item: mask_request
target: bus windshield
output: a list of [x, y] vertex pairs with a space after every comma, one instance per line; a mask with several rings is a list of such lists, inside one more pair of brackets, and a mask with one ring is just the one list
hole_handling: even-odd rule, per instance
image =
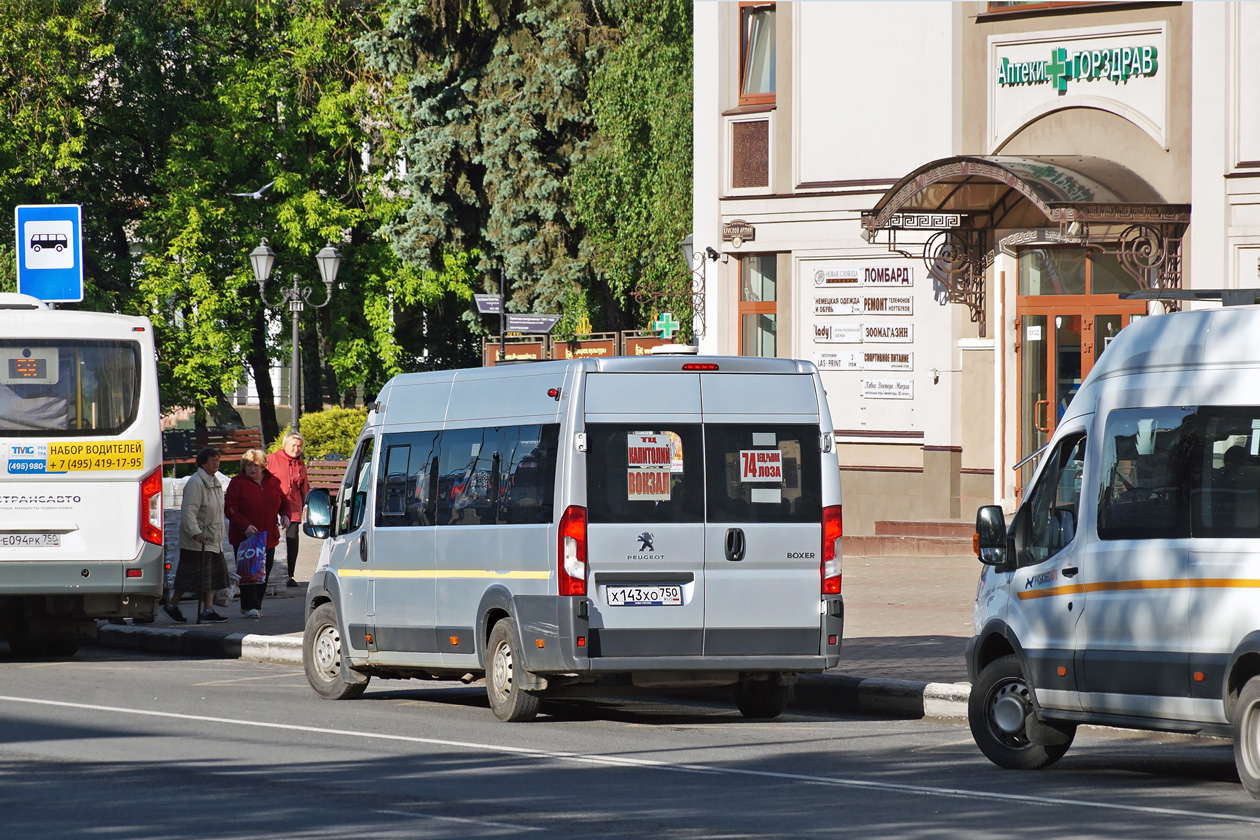
[[139, 402], [141, 353], [138, 342], [98, 340], [0, 339], [0, 435], [55, 437], [118, 435], [135, 423]]

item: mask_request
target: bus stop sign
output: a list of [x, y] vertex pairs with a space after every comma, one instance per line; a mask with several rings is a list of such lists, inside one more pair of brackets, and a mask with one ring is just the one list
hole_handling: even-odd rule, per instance
[[80, 205], [22, 205], [15, 208], [15, 216], [18, 292], [36, 297], [46, 302], [78, 302], [84, 299], [84, 278], [82, 244], [82, 218]]

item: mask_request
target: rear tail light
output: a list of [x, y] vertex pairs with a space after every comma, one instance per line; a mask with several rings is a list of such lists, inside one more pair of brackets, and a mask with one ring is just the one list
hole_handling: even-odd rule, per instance
[[140, 534], [144, 541], [159, 546], [163, 544], [163, 520], [162, 493], [163, 485], [161, 468], [159, 467], [142, 479], [140, 497]]
[[842, 535], [842, 507], [838, 505], [823, 508], [823, 529], [821, 574], [822, 582], [822, 594], [840, 594], [842, 579], [842, 551], [840, 543]]
[[563, 596], [584, 596], [586, 592], [587, 557], [586, 522], [586, 509], [578, 506], [569, 506], [564, 512], [560, 521], [558, 544], [558, 572], [559, 594]]

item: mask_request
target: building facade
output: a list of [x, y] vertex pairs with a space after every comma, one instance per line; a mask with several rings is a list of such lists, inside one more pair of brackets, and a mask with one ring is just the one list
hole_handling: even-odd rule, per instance
[[1059, 414], [1113, 336], [1134, 320], [1182, 307], [1220, 305], [1183, 298], [1260, 285], [1260, 8], [1246, 3], [697, 2], [695, 7], [695, 248], [713, 247], [723, 258], [703, 261], [703, 352], [784, 356], [813, 360], [821, 368], [836, 429], [845, 490], [846, 534], [873, 534], [876, 521], [969, 518], [980, 503], [1015, 504], [1032, 469], [1019, 465], [1048, 440]]

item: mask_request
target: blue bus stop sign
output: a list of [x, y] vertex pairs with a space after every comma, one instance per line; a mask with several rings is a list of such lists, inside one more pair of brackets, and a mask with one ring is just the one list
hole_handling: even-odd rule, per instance
[[22, 205], [15, 208], [16, 225], [17, 281], [19, 293], [33, 296], [47, 302], [78, 302], [84, 299], [84, 278], [82, 244], [82, 221], [80, 205]]

